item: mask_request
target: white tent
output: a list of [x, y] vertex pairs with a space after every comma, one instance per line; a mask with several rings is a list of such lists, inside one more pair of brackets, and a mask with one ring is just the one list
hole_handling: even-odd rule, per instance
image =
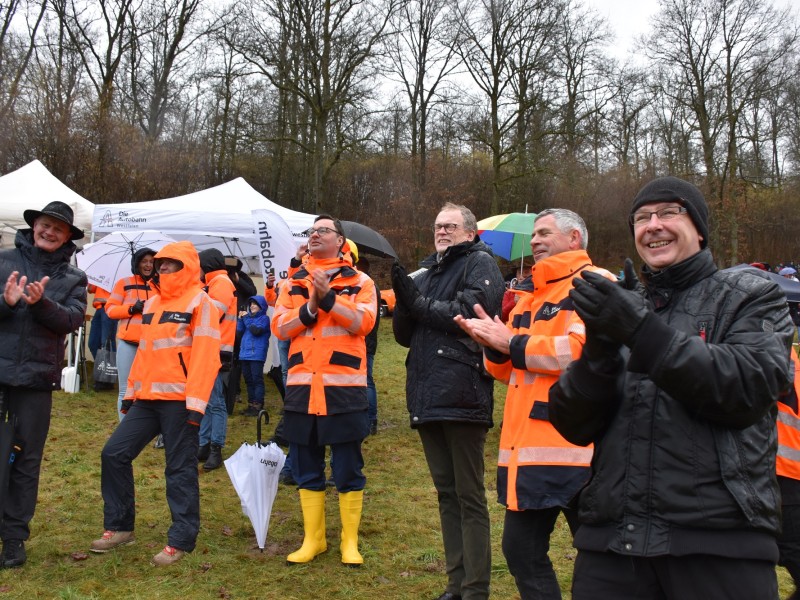
[[95, 206], [91, 229], [95, 234], [119, 231], [142, 230], [155, 230], [167, 234], [176, 239], [192, 241], [199, 250], [212, 247], [219, 248], [225, 255], [236, 255], [246, 262], [251, 273], [260, 273], [258, 258], [261, 250], [256, 234], [252, 212], [266, 209], [280, 216], [285, 222], [298, 244], [306, 239], [302, 233], [312, 225], [315, 216], [287, 209], [269, 200], [254, 189], [241, 177], [224, 184], [179, 197], [143, 202]]
[[39, 210], [52, 201], [58, 200], [68, 204], [74, 212], [74, 224], [85, 231], [87, 235], [84, 241], [88, 241], [88, 236], [92, 223], [94, 204], [72, 190], [51, 174], [40, 161], [35, 160], [17, 170], [0, 177], [0, 247], [13, 247], [16, 230], [30, 227], [23, 219], [23, 210], [32, 209]]

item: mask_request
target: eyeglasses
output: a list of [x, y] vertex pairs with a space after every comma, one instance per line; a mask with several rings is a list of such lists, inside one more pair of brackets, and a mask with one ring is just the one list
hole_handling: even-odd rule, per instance
[[680, 206], [672, 206], [662, 208], [656, 211], [638, 211], [629, 217], [630, 223], [635, 227], [649, 223], [653, 215], [656, 215], [660, 221], [665, 221], [673, 219], [682, 214], [687, 212], [687, 208]]
[[342, 235], [335, 229], [323, 226], [318, 228], [310, 228], [304, 232], [306, 236], [310, 237], [315, 233], [321, 236], [325, 235], [331, 232], [336, 233], [338, 235]]
[[444, 229], [446, 233], [452, 233], [459, 228], [459, 225], [454, 223], [437, 223], [432, 226], [432, 231], [435, 233], [441, 229]]

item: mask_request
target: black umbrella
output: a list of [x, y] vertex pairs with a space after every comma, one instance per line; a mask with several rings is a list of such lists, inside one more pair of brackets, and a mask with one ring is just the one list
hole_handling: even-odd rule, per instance
[[788, 302], [796, 302], [800, 303], [800, 282], [790, 280], [773, 272], [762, 270], [745, 263], [725, 269], [725, 271], [736, 271], [746, 269], [762, 274], [777, 283], [786, 296]]
[[2, 515], [8, 492], [9, 481], [11, 466], [17, 454], [20, 450], [20, 447], [15, 445], [15, 428], [13, 420], [9, 418], [7, 407], [7, 390], [4, 388], [0, 388], [0, 516]]
[[359, 253], [363, 252], [383, 257], [398, 258], [396, 253], [384, 236], [367, 226], [351, 221], [341, 221], [344, 235], [358, 246]]

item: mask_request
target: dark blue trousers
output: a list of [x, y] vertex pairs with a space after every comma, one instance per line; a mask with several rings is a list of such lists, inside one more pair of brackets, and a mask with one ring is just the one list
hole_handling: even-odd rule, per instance
[[[336, 458], [331, 461], [331, 470], [336, 487], [339, 492], [347, 492], [363, 490], [367, 481], [362, 471], [364, 463], [361, 447], [361, 440], [331, 444], [331, 456]], [[314, 491], [324, 491], [326, 478], [325, 473], [325, 445], [303, 445], [291, 443], [290, 450], [292, 475], [300, 489], [306, 489]]]
[[162, 433], [166, 460], [165, 476], [167, 500], [173, 520], [168, 532], [168, 545], [190, 552], [195, 548], [200, 522], [199, 487], [197, 461], [198, 441], [198, 428], [187, 423], [187, 410], [183, 401], [156, 401], [140, 400], [135, 402], [106, 443], [101, 454], [101, 487], [104, 503], [104, 528], [113, 531], [133, 531], [135, 526], [135, 492], [132, 462], [158, 433]]

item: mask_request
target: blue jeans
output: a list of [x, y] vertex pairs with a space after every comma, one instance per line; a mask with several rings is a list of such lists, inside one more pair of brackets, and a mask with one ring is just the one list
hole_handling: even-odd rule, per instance
[[138, 349], [138, 346], [127, 342], [123, 340], [119, 340], [117, 351], [118, 384], [119, 390], [117, 406], [119, 420], [121, 421], [125, 416], [120, 412], [121, 406], [127, 390], [127, 383], [131, 367]]
[[370, 423], [376, 423], [378, 418], [377, 397], [377, 389], [373, 377], [374, 354], [367, 354], [367, 387], [368, 409], [368, 414]]
[[87, 344], [92, 356], [95, 357], [99, 349], [104, 346], [106, 340], [111, 339], [111, 349], [115, 350], [115, 340], [117, 325], [117, 321], [108, 317], [103, 308], [96, 310], [92, 318]]
[[221, 447], [225, 445], [228, 415], [224, 396], [223, 383], [223, 373], [219, 372], [215, 381], [204, 416], [201, 422], [199, 434], [199, 445], [205, 445], [209, 443], [217, 445]]
[[248, 401], [251, 404], [263, 407], [264, 401], [265, 390], [263, 369], [264, 369], [264, 361], [248, 360], [240, 360], [241, 370], [245, 380], [247, 389]]
[[286, 386], [286, 384], [288, 373], [288, 357], [291, 341], [292, 340], [278, 340], [278, 345], [279, 357], [281, 368], [284, 386]]

